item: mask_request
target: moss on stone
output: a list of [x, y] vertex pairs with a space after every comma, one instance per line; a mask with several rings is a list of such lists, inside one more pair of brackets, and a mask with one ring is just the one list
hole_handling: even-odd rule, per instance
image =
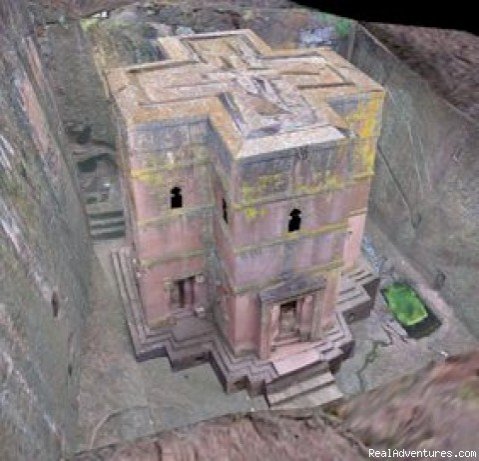
[[84, 31], [87, 32], [90, 28], [94, 26], [98, 23], [100, 19], [92, 17], [93, 18], [86, 18], [81, 20], [80, 23], [81, 26]]
[[403, 325], [408, 327], [416, 325], [427, 318], [428, 314], [425, 305], [412, 288], [403, 283], [395, 283], [383, 290], [389, 308], [398, 321]]
[[323, 24], [327, 26], [333, 26], [336, 34], [339, 38], [342, 38], [348, 36], [353, 22], [352, 20], [346, 18], [342, 18], [334, 15], [322, 12], [317, 12], [315, 16], [318, 21]]
[[334, 27], [335, 27], [335, 31], [339, 38], [340, 37], [346, 37], [349, 35], [352, 24], [352, 21], [348, 19], [344, 18], [337, 18], [337, 20]]

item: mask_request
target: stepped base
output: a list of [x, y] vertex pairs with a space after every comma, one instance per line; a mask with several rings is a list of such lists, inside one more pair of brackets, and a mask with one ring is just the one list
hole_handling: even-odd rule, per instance
[[119, 209], [108, 209], [101, 211], [87, 211], [91, 236], [94, 241], [114, 239], [124, 237], [126, 233], [126, 228], [123, 210]]
[[300, 380], [299, 378], [296, 382], [292, 383], [287, 387], [279, 391], [271, 391], [271, 388], [267, 388], [266, 394], [267, 400], [270, 406], [276, 406], [296, 399], [301, 396], [311, 393], [319, 389], [334, 383], [334, 378], [330, 371], [323, 371], [322, 373], [316, 374], [306, 379]]
[[271, 406], [272, 409], [283, 410], [296, 410], [317, 407], [326, 407], [330, 405], [337, 404], [343, 400], [344, 396], [335, 383], [332, 383], [328, 385], [307, 393], [298, 396], [287, 401], [272, 405]]
[[337, 307], [336, 324], [323, 338], [314, 342], [298, 342], [284, 345], [272, 354], [270, 359], [262, 360], [252, 353], [239, 357], [234, 355], [209, 315], [198, 317], [194, 311], [173, 313], [167, 324], [153, 328], [148, 325], [144, 316], [131, 265], [130, 249], [126, 247], [112, 254], [113, 265], [123, 303], [136, 358], [140, 361], [161, 356], [167, 356], [173, 369], [182, 369], [209, 361], [228, 394], [245, 388], [253, 395], [265, 393], [268, 401], [273, 406], [287, 404], [313, 406], [318, 402], [328, 403], [339, 399], [341, 395], [334, 383], [330, 368], [334, 369], [349, 353], [354, 343], [347, 322], [352, 313], [358, 318], [369, 313], [372, 302], [366, 290], [355, 281], [354, 277], [365, 276], [361, 269], [343, 276]]

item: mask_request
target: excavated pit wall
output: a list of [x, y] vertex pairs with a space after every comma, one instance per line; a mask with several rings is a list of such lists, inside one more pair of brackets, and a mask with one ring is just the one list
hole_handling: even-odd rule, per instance
[[[70, 141], [76, 142], [86, 126], [91, 125], [90, 142], [111, 145], [114, 139], [107, 100], [102, 97], [101, 82], [94, 68], [91, 50], [78, 24], [58, 18], [44, 39], [53, 56], [51, 62], [40, 56], [29, 9], [24, 0], [3, 0], [0, 8], [0, 460], [58, 459], [62, 451], [71, 450], [76, 421], [75, 403], [78, 375], [77, 359], [88, 302], [90, 246], [84, 211], [77, 193], [75, 174], [63, 124], [71, 124]], [[370, 204], [370, 222], [379, 225], [401, 252], [413, 261], [446, 298], [473, 333], [479, 336], [479, 318], [476, 307], [478, 296], [474, 284], [474, 271], [478, 266], [478, 239], [474, 233], [478, 226], [478, 163], [473, 156], [479, 140], [477, 125], [433, 93], [425, 82], [394, 56], [360, 26], [349, 28], [349, 44], [344, 36], [340, 50], [357, 66], [387, 88], [389, 92], [384, 111], [384, 119]], [[51, 68], [55, 76], [52, 86], [45, 75], [45, 67]], [[55, 104], [60, 106], [62, 122]]]
[[438, 96], [427, 83], [387, 49], [364, 28], [358, 24], [349, 58], [354, 64], [386, 88], [387, 94], [383, 111], [382, 131], [379, 139], [374, 178], [370, 197], [368, 220], [381, 230], [403, 255], [413, 263], [433, 287], [437, 289], [454, 310], [457, 316], [475, 336], [479, 338], [479, 293], [477, 289], [477, 273], [479, 266], [479, 163], [477, 155], [479, 140], [479, 124]]
[[0, 5], [0, 460], [58, 460], [63, 450], [72, 446], [77, 415], [76, 402], [79, 372], [78, 359], [88, 302], [91, 248], [83, 206], [79, 198], [73, 165], [70, 159], [62, 123], [56, 108], [55, 98], [39, 52], [29, 5], [22, 0], [1, 0]]

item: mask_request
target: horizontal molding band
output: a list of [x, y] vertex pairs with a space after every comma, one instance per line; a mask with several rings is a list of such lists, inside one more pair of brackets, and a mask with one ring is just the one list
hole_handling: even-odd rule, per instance
[[155, 258], [149, 259], [143, 259], [139, 261], [141, 268], [146, 269], [150, 269], [158, 265], [171, 262], [178, 261], [200, 256], [205, 256], [213, 250], [203, 249], [198, 249], [185, 252], [177, 253], [166, 255], [162, 257]]
[[146, 219], [137, 221], [137, 227], [140, 229], [144, 229], [156, 225], [161, 226], [169, 223], [184, 216], [189, 216], [198, 214], [206, 211], [210, 211], [214, 210], [215, 205], [213, 204], [204, 205], [196, 207], [184, 207], [180, 208], [170, 209], [163, 214], [163, 215]]
[[267, 204], [285, 200], [293, 200], [300, 199], [304, 197], [314, 196], [346, 189], [350, 187], [354, 186], [358, 183], [364, 182], [370, 179], [374, 175], [367, 174], [356, 176], [351, 180], [343, 182], [340, 186], [336, 186], [327, 188], [319, 189], [312, 192], [308, 192], [272, 195], [254, 200], [236, 202], [231, 204], [231, 206], [236, 212], [254, 206]]
[[145, 168], [141, 168], [131, 169], [129, 174], [131, 178], [141, 180], [142, 177], [152, 175], [156, 173], [161, 173], [166, 171], [170, 171], [178, 169], [188, 168], [192, 166], [203, 166], [210, 165], [211, 161], [208, 159], [200, 159], [196, 161], [183, 162], [179, 162], [164, 164], [155, 167]]
[[368, 210], [368, 208], [360, 208], [362, 209], [357, 209], [350, 212], [348, 216], [351, 217], [367, 214]]
[[[271, 279], [259, 284], [253, 284], [245, 285], [237, 287], [232, 287], [233, 293], [234, 295], [238, 295], [245, 294], [249, 292], [258, 292], [264, 289], [275, 285], [285, 280], [279, 277]], [[342, 259], [335, 259], [324, 265], [315, 266], [308, 270], [299, 272], [303, 274], [307, 274], [311, 276], [318, 275], [323, 275], [328, 272], [338, 269], [342, 268], [344, 264]]]
[[283, 238], [279, 238], [254, 245], [250, 245], [236, 248], [233, 249], [234, 254], [239, 255], [250, 252], [269, 247], [282, 244], [315, 237], [324, 234], [340, 231], [345, 231], [348, 229], [348, 225], [347, 221], [341, 221], [341, 222], [323, 226], [313, 231], [298, 231], [286, 234], [285, 234]]

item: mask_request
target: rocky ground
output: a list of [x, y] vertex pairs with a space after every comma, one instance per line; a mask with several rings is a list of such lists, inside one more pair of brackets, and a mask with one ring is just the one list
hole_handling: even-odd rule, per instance
[[[387, 386], [355, 398], [327, 413], [314, 409], [293, 414], [262, 412], [225, 417], [160, 434], [128, 443], [108, 446], [94, 451], [79, 454], [73, 459], [77, 461], [104, 460], [131, 461], [136, 460], [179, 461], [207, 460], [211, 461], [300, 460], [349, 460], [382, 459], [368, 456], [368, 449], [384, 450], [391, 448], [415, 450], [451, 450], [455, 455], [461, 450], [478, 450], [477, 433], [479, 426], [479, 354], [475, 353], [448, 360], [444, 363], [426, 368], [419, 373], [402, 378]], [[441, 459], [440, 456], [422, 456], [413, 459]], [[475, 459], [474, 455], [463, 459]]]
[[[378, 227], [369, 220], [363, 246], [365, 254], [381, 277], [380, 287], [384, 287], [397, 280], [407, 281], [441, 320], [441, 326], [430, 334], [418, 339], [411, 339], [387, 309], [383, 296], [379, 293], [370, 316], [351, 325], [351, 329], [355, 342], [354, 353], [344, 361], [335, 377], [338, 385], [345, 395], [356, 395], [394, 381], [398, 376], [415, 372], [433, 362], [442, 362], [445, 358], [479, 349], [479, 342], [457, 318], [453, 310], [410, 263], [391, 243]], [[370, 241], [375, 241], [374, 247]]]
[[81, 354], [82, 366], [78, 399], [79, 413], [76, 450], [85, 450], [135, 438], [227, 414], [268, 408], [262, 396], [251, 399], [245, 391], [229, 395], [224, 393], [222, 387], [210, 365], [206, 364], [174, 373], [166, 357], [140, 362], [135, 361], [123, 309], [112, 270], [110, 251], [125, 243], [121, 240], [95, 244], [96, 257], [93, 266], [92, 283], [93, 289], [92, 310], [87, 322], [85, 337], [85, 347]]
[[82, 21], [84, 29], [88, 31], [103, 66], [108, 67], [153, 61], [160, 58], [156, 41], [161, 36], [211, 32], [248, 28], [254, 31], [273, 47], [286, 48], [327, 45], [344, 52], [347, 48], [349, 33], [353, 23], [345, 19], [337, 19], [321, 12], [300, 7], [291, 2], [253, 1], [233, 2], [229, 0], [216, 2], [207, 1], [195, 2], [178, 1], [174, 2], [157, 1], [151, 2], [139, 2], [114, 10], [106, 19], [90, 18]]
[[[445, 363], [429, 367], [417, 374], [404, 377], [387, 386], [353, 399], [338, 409], [337, 413], [345, 428], [361, 439], [365, 445], [383, 449], [391, 447], [418, 450], [422, 449], [451, 450], [478, 450], [477, 433], [479, 425], [479, 355], [476, 351], [468, 355], [457, 356], [446, 360]], [[475, 459], [474, 455], [465, 459]]]

